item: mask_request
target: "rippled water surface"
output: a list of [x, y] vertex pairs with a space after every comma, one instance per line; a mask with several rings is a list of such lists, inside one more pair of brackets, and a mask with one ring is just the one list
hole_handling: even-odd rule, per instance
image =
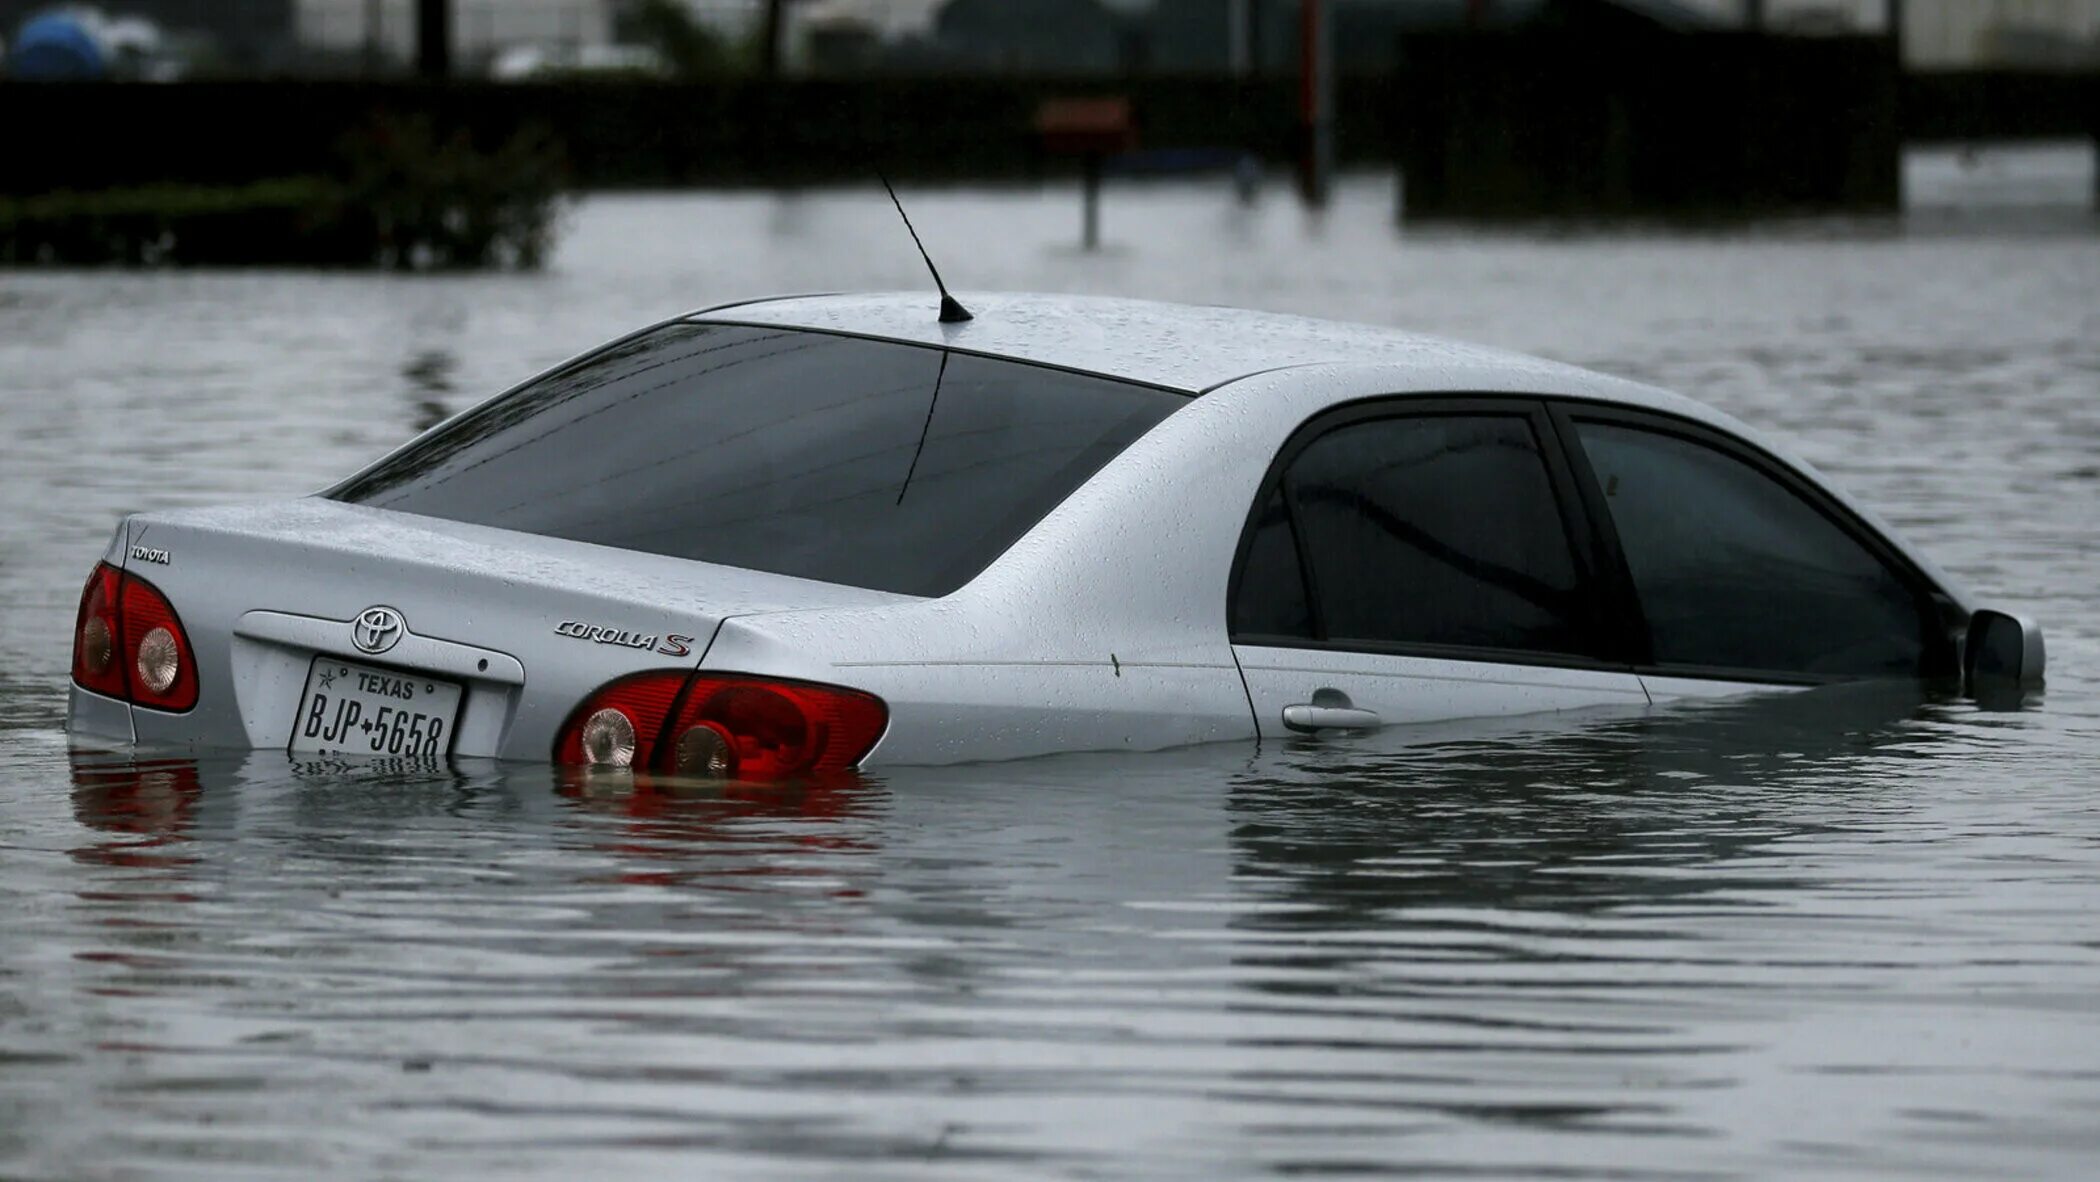
[[1500, 343], [1674, 386], [1783, 434], [1979, 592], [2047, 622], [2048, 691], [2011, 713], [1858, 688], [1699, 708], [1387, 732], [1351, 739], [890, 773], [837, 789], [666, 795], [535, 767], [463, 764], [445, 773], [300, 765], [279, 754], [69, 753], [62, 727], [69, 625], [80, 584], [123, 511], [307, 491], [451, 411], [616, 332], [690, 307], [764, 292], [920, 285], [917, 260], [879, 192], [596, 198], [578, 208], [554, 269], [538, 277], [413, 278], [292, 274], [0, 273], [0, 1179], [306, 1177], [1207, 1178], [1291, 1174], [1602, 1178], [2091, 1176], [2100, 1163], [2100, 517], [2100, 235], [2089, 215], [2040, 207], [2091, 182], [2022, 159], [1913, 161], [1910, 220], [1707, 234], [1398, 232], [1385, 181], [1357, 180], [1318, 218], [1275, 195], [1247, 209], [1212, 182], [1110, 190], [1103, 254], [1076, 252], [1077, 199], [1060, 189], [907, 195], [936, 255], [961, 286], [1095, 291], [1314, 312]]

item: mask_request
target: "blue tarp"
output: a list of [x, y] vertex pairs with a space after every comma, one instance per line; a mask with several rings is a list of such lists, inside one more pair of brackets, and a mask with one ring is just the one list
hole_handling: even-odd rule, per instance
[[77, 16], [66, 13], [50, 13], [32, 18], [23, 25], [15, 40], [8, 62], [8, 73], [17, 80], [96, 80], [107, 76], [108, 63], [98, 39]]

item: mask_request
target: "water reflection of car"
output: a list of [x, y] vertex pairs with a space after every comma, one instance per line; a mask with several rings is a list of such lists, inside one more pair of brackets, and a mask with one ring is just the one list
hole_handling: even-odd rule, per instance
[[82, 596], [70, 721], [76, 733], [124, 741], [407, 756], [491, 756], [767, 779], [872, 764], [946, 763], [1083, 749], [1143, 749], [1343, 728], [1608, 706], [1861, 679], [1956, 680], [1970, 664], [2013, 684], [2040, 678], [2039, 631], [1972, 600], [1863, 510], [1735, 420], [1670, 393], [1527, 357], [1362, 326], [1251, 312], [1074, 297], [974, 296], [975, 320], [943, 324], [917, 294], [782, 299], [722, 307], [661, 323], [588, 353], [433, 429], [320, 495], [268, 504], [136, 514], [124, 522]]

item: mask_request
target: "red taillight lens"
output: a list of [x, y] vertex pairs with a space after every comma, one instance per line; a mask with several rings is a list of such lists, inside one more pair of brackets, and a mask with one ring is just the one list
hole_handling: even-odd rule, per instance
[[121, 605], [119, 614], [127, 674], [135, 704], [173, 712], [187, 711], [195, 705], [199, 693], [194, 656], [183, 628], [171, 605], [156, 588], [128, 572], [121, 577]]
[[84, 688], [105, 696], [121, 699], [129, 699], [124, 662], [121, 652], [121, 631], [118, 614], [120, 573], [105, 563], [95, 568], [84, 588], [77, 617], [73, 658], [73, 679]]
[[887, 708], [878, 697], [859, 691], [819, 684], [700, 673], [695, 676], [666, 735], [665, 761], [660, 770], [750, 780], [769, 780], [847, 770], [868, 753], [887, 725]]
[[604, 686], [575, 710], [556, 741], [555, 760], [560, 763], [639, 768], [724, 779], [769, 780], [844, 771], [864, 757], [887, 727], [887, 708], [879, 698], [860, 691], [820, 684], [745, 676], [664, 671], [635, 675]]
[[684, 671], [663, 670], [632, 675], [610, 683], [597, 690], [572, 713], [556, 739], [555, 762], [570, 765], [648, 768], [654, 756], [657, 739], [689, 674]]
[[100, 563], [84, 588], [75, 634], [73, 677], [85, 689], [159, 710], [182, 712], [193, 708], [198, 698], [198, 683], [194, 657], [183, 626], [165, 597], [151, 583]]

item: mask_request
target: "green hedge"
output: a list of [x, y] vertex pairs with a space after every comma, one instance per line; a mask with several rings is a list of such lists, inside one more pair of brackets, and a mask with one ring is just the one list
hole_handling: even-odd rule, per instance
[[441, 269], [541, 265], [551, 247], [561, 203], [560, 160], [543, 135], [522, 132], [491, 151], [478, 150], [461, 136], [440, 137], [426, 119], [377, 122], [339, 145], [340, 175], [279, 178], [232, 186], [158, 185], [84, 192], [61, 191], [0, 200], [0, 264], [264, 265]]

